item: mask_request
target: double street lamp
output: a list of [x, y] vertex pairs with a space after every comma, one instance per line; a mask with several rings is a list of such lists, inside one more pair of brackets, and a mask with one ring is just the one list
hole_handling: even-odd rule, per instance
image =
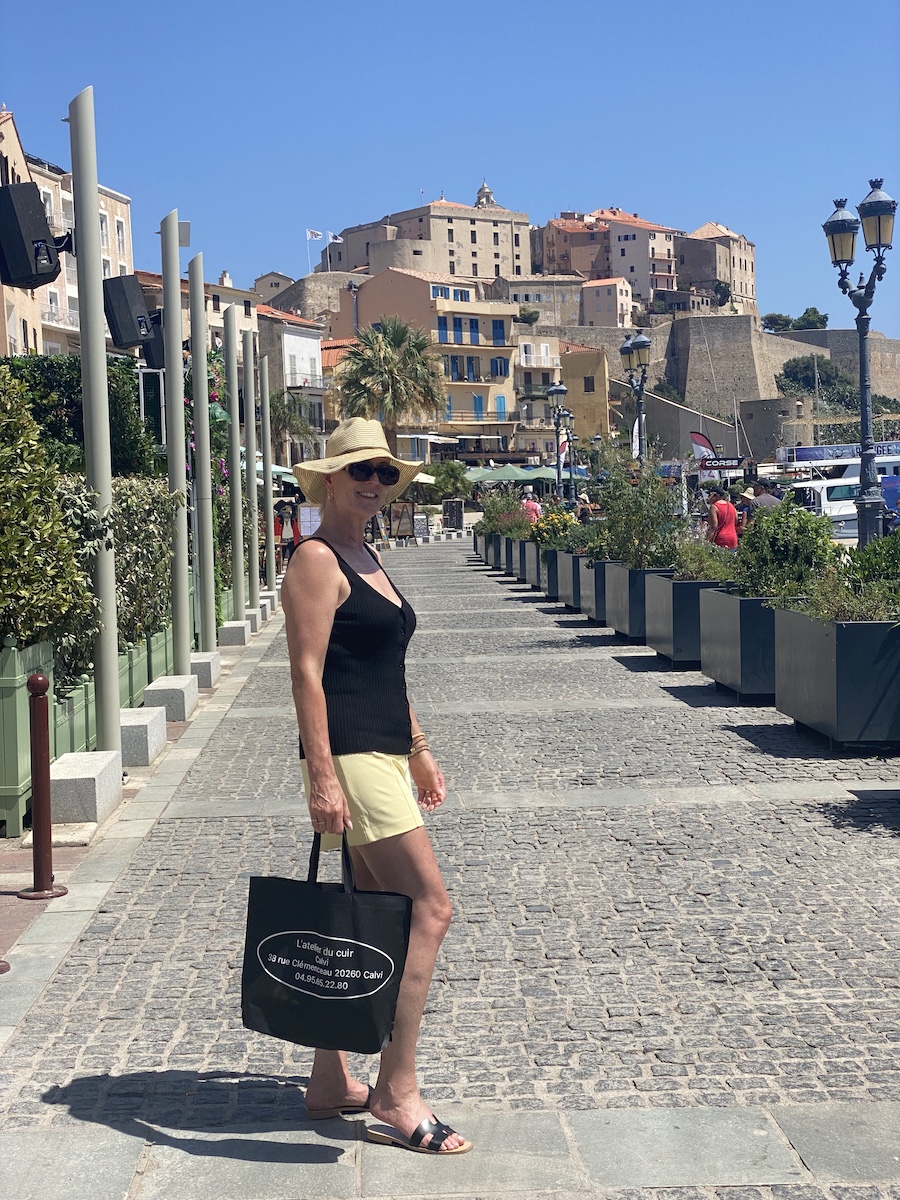
[[[573, 417], [572, 412], [566, 408], [564, 403], [568, 393], [568, 389], [564, 383], [560, 382], [550, 386], [547, 391], [547, 395], [553, 404], [553, 421], [555, 433], [556, 457], [556, 485], [558, 494], [562, 496], [562, 467], [560, 451], [561, 437], [561, 431], [565, 426], [567, 421], [571, 421]], [[571, 464], [571, 435], [569, 435], [570, 446], [569, 451]]]
[[651, 340], [644, 333], [642, 329], [638, 329], [632, 337], [626, 339], [620, 348], [620, 353], [627, 378], [636, 400], [637, 443], [638, 447], [637, 458], [639, 465], [643, 467], [646, 453], [643, 398], [650, 359]]
[[[823, 226], [833, 265], [839, 269], [838, 286], [848, 296], [858, 312], [856, 323], [859, 340], [860, 411], [861, 441], [860, 491], [855, 502], [858, 514], [858, 540], [861, 547], [883, 533], [880, 515], [884, 506], [876, 464], [868, 342], [870, 319], [868, 310], [874, 298], [876, 284], [886, 273], [885, 252], [890, 249], [897, 202], [882, 190], [883, 179], [869, 180], [871, 191], [857, 207], [859, 219], [846, 209], [847, 198], [835, 200], [836, 210]], [[876, 257], [867, 283], [863, 271], [855, 288], [849, 281], [849, 269], [854, 263], [856, 238], [861, 222], [867, 250]]]

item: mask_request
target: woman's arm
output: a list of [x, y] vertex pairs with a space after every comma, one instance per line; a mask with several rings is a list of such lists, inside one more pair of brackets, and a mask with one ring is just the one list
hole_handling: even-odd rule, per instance
[[341, 833], [345, 827], [352, 828], [346, 799], [335, 775], [329, 738], [326, 701], [322, 681], [325, 660], [336, 610], [349, 593], [349, 587], [331, 551], [319, 541], [306, 541], [294, 552], [282, 585], [282, 599], [291, 668], [292, 689], [300, 736], [306, 758], [310, 781], [309, 810], [311, 819], [318, 832]]
[[410, 704], [409, 709], [414, 753], [409, 759], [409, 767], [412, 778], [418, 789], [418, 804], [427, 811], [432, 812], [442, 804], [446, 797], [446, 784], [442, 773], [429, 749], [415, 752], [417, 745], [421, 745], [425, 736]]

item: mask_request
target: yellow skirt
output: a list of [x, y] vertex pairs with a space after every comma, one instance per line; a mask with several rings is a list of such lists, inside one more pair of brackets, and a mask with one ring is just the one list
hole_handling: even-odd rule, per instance
[[[333, 761], [337, 778], [346, 796], [353, 828], [347, 831], [347, 839], [350, 846], [365, 845], [412, 830], [425, 824], [413, 793], [407, 757], [373, 752], [334, 756]], [[323, 834], [322, 849], [338, 849], [342, 841], [337, 835]], [[307, 798], [310, 788], [307, 761], [302, 758], [301, 767]]]

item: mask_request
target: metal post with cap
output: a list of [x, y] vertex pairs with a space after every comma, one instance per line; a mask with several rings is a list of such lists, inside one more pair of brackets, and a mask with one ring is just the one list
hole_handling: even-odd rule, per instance
[[203, 256], [201, 252], [189, 261], [189, 294], [192, 362], [192, 394], [194, 437], [194, 472], [196, 545], [195, 552], [198, 562], [200, 633], [200, 649], [204, 652], [215, 651], [217, 643], [214, 568], [214, 535], [212, 493], [208, 374], [206, 357], [207, 327], [203, 273]]
[[[100, 516], [105, 519], [112, 505], [112, 479], [106, 342], [99, 215], [99, 191], [93, 94], [93, 87], [87, 87], [74, 98], [69, 107], [74, 212], [77, 237], [76, 263], [79, 301], [85, 462], [88, 488], [96, 496], [95, 505]], [[114, 550], [111, 540], [101, 538], [92, 565], [93, 590], [100, 606], [100, 631], [94, 640], [93, 655], [98, 749], [121, 752], [121, 725], [118, 668], [118, 628]]]
[[162, 268], [164, 355], [165, 360], [167, 465], [170, 494], [179, 498], [173, 521], [172, 600], [173, 655], [175, 675], [191, 675], [190, 656], [193, 638], [190, 598], [190, 582], [184, 401], [184, 364], [180, 260], [179, 251], [183, 238], [177, 210], [173, 210], [162, 219], [160, 228]]
[[244, 330], [242, 338], [243, 352], [244, 443], [245, 450], [246, 492], [248, 507], [248, 561], [249, 607], [254, 610], [259, 608], [259, 535], [256, 418], [256, 391], [254, 335], [252, 330]]
[[274, 516], [273, 473], [268, 362], [268, 355], [261, 355], [259, 363], [260, 419], [261, 427], [260, 431], [263, 460], [263, 482], [265, 533], [265, 567], [266, 587], [269, 592], [275, 592], [277, 578], [275, 549]]
[[244, 580], [244, 552], [240, 433], [239, 383], [237, 349], [237, 310], [233, 304], [223, 311], [223, 343], [225, 362], [226, 384], [230, 420], [229, 433], [229, 485], [232, 569], [233, 616], [235, 620], [245, 621], [246, 602]]

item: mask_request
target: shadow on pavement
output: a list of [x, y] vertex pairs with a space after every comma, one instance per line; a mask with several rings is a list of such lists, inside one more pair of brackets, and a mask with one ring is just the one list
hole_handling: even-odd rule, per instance
[[716, 690], [714, 684], [710, 681], [693, 684], [683, 685], [661, 686], [661, 690], [669, 694], [675, 699], [695, 708], [713, 707], [734, 707], [734, 702]]
[[858, 786], [848, 788], [856, 800], [843, 803], [832, 801], [817, 806], [838, 828], [851, 828], [866, 832], [874, 831], [879, 832], [886, 831], [895, 836], [900, 835], [900, 788], [889, 790]]
[[671, 672], [671, 667], [654, 654], [637, 653], [630, 655], [612, 655], [613, 661], [622, 665], [631, 672], [640, 673], [652, 672], [665, 674]]
[[[331, 1140], [356, 1141], [355, 1121], [338, 1119], [309, 1123], [302, 1088], [307, 1082], [306, 1076], [283, 1077], [170, 1069], [166, 1070], [80, 1076], [67, 1085], [50, 1087], [40, 1097], [46, 1104], [66, 1106], [72, 1118], [101, 1125], [160, 1146], [170, 1146], [192, 1155], [289, 1164], [326, 1164], [336, 1162], [344, 1152], [336, 1146], [273, 1141], [267, 1136], [276, 1130], [320, 1132]], [[244, 1136], [178, 1137], [167, 1131], [174, 1129], [195, 1133]], [[248, 1137], [256, 1132], [261, 1138]]]
[[792, 723], [785, 722], [780, 724], [724, 724], [721, 729], [735, 733], [758, 748], [762, 752], [782, 758], [795, 758], [825, 760], [872, 759], [888, 760], [900, 756], [900, 751], [895, 747], [883, 747], [843, 745], [831, 749], [824, 738], [807, 736], [797, 732]]

